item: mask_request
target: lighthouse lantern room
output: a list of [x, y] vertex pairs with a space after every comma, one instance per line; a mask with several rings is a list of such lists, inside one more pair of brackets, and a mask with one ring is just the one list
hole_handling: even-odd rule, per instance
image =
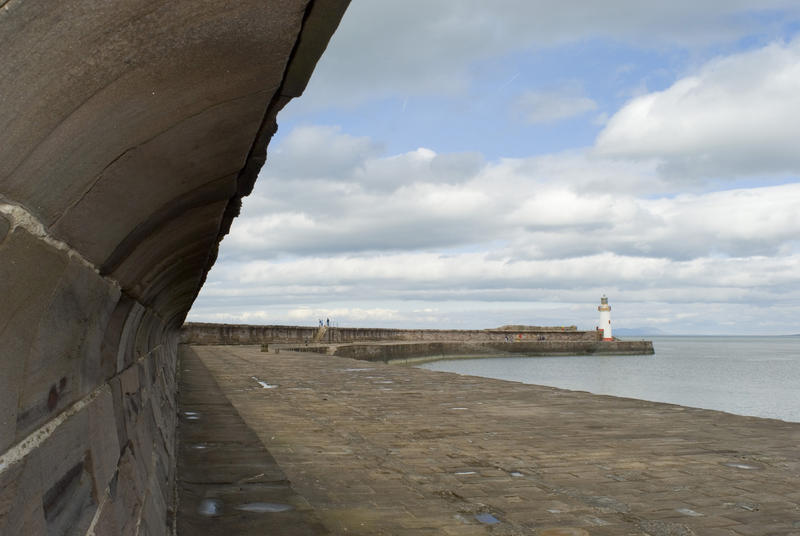
[[608, 299], [604, 294], [601, 298], [601, 303], [597, 310], [600, 312], [600, 321], [599, 328], [603, 330], [603, 341], [613, 341], [610, 314], [611, 309], [608, 303]]

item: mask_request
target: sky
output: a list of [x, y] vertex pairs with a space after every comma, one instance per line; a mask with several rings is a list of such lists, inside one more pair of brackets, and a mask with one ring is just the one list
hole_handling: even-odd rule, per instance
[[187, 320], [232, 323], [314, 325], [326, 317], [339, 326], [480, 329], [508, 324], [597, 326], [599, 296], [608, 295], [615, 328], [647, 328], [675, 334], [768, 335], [800, 333], [800, 4], [795, 0], [720, 0], [659, 2], [572, 0], [353, 0], [302, 97], [291, 102], [278, 116], [279, 130], [269, 145], [267, 163], [221, 247], [219, 257]]

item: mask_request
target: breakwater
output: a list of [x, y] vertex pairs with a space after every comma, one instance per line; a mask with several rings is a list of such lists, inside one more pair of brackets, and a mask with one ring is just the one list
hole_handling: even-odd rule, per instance
[[444, 341], [479, 342], [534, 341], [597, 341], [602, 338], [598, 331], [579, 331], [573, 326], [556, 327], [514, 326], [510, 329], [462, 330], [410, 329], [330, 327], [322, 329], [316, 326], [252, 325], [217, 324], [211, 323], [185, 323], [181, 331], [181, 342], [189, 344], [235, 345], [240, 344], [249, 345], [271, 343], [300, 343], [313, 342], [336, 343], [388, 341], [406, 341], [431, 342]]
[[287, 348], [291, 350], [310, 351], [367, 361], [381, 362], [433, 359], [453, 357], [512, 356], [604, 355], [645, 355], [654, 353], [651, 341], [546, 341], [511, 343], [466, 343], [445, 341], [424, 343], [367, 343], [330, 346]]
[[654, 354], [651, 341], [603, 341], [599, 331], [579, 331], [573, 326], [559, 327], [513, 326], [483, 330], [436, 330], [414, 329], [313, 327], [272, 325], [262, 326], [198, 323], [186, 323], [181, 332], [181, 342], [197, 345], [267, 345], [272, 348], [320, 353], [369, 361], [388, 361], [431, 357], [509, 355], [540, 356], [606, 354], [613, 355]]

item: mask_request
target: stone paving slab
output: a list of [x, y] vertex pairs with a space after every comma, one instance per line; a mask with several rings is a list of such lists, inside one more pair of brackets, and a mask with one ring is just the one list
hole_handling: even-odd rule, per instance
[[[264, 354], [256, 347], [192, 347], [228, 401], [271, 456], [322, 525], [332, 534], [456, 534], [619, 535], [686, 536], [800, 535], [800, 424], [621, 398], [305, 353]], [[197, 392], [191, 402], [199, 406], [221, 396], [216, 391]]]
[[229, 536], [255, 534], [305, 535], [329, 533], [316, 517], [309, 503], [293, 490], [283, 472], [256, 435], [244, 422], [225, 396], [211, 374], [192, 350], [182, 346], [180, 354], [179, 408], [178, 491], [179, 498], [177, 530], [181, 536]]

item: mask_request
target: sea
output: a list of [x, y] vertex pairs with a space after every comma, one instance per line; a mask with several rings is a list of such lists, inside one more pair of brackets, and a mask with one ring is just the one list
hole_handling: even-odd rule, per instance
[[[735, 414], [800, 422], [800, 336], [772, 337], [686, 336], [640, 337], [654, 342], [655, 356], [607, 356], [510, 357], [470, 359], [449, 359], [419, 364], [421, 368], [556, 387], [565, 389], [669, 403], [692, 407], [719, 410]], [[622, 340], [636, 340], [636, 337], [626, 337]]]

